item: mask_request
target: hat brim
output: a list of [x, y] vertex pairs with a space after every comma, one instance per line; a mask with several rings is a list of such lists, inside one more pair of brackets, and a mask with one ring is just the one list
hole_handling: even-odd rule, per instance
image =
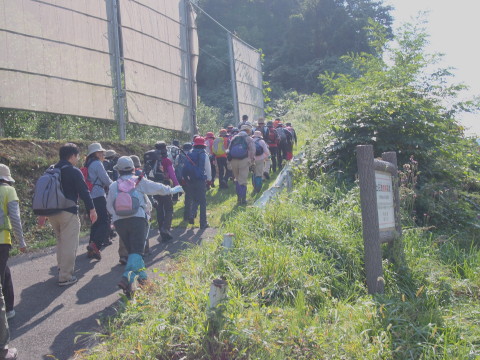
[[10, 176], [0, 176], [0, 180], [1, 179], [8, 182], [15, 183], [15, 180]]
[[102, 148], [99, 149], [97, 149], [92, 151], [87, 154], [87, 157], [94, 153], [99, 152], [104, 152], [108, 151]]
[[119, 171], [133, 171], [134, 169], [134, 167], [130, 168], [127, 168], [121, 169], [117, 166], [119, 165], [115, 165], [113, 168], [114, 170]]

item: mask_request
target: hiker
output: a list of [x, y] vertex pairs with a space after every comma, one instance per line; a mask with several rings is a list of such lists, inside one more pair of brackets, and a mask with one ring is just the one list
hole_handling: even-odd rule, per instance
[[228, 157], [231, 163], [233, 174], [235, 179], [237, 198], [237, 203], [240, 205], [246, 205], [247, 181], [249, 173], [249, 167], [254, 164], [256, 148], [252, 138], [250, 137], [251, 127], [248, 125], [243, 125], [240, 132], [231, 140], [228, 151]]
[[182, 150], [175, 160], [174, 166], [177, 179], [182, 186], [184, 190], [185, 195], [184, 202], [184, 207], [183, 220], [188, 222], [189, 218], [189, 210], [191, 207], [191, 201], [192, 197], [187, 184], [183, 177], [182, 172], [183, 174], [183, 168], [187, 159], [187, 155], [193, 148], [191, 143], [184, 143], [182, 146]]
[[[145, 173], [149, 176], [147, 177], [155, 182], [170, 186], [171, 185], [178, 186], [179, 184], [174, 169], [172, 161], [168, 157], [167, 146], [164, 141], [158, 141], [155, 145], [155, 149], [153, 153], [150, 151], [145, 154], [150, 153], [148, 171], [147, 170], [147, 162], [144, 158], [145, 168]], [[157, 222], [160, 235], [163, 241], [168, 241], [173, 238], [170, 231], [173, 217], [173, 199], [171, 194], [168, 193], [164, 195], [155, 195], [154, 199], [156, 203]]]
[[265, 167], [265, 161], [269, 158], [270, 154], [268, 146], [263, 139], [261, 131], [255, 131], [253, 137], [256, 149], [255, 154], [255, 162], [253, 182], [254, 188], [254, 192], [258, 194], [261, 190], [263, 181], [263, 175]]
[[297, 137], [296, 132], [292, 126], [293, 125], [289, 122], [288, 121], [285, 125], [285, 127], [292, 135], [293, 141], [295, 145], [296, 147], [297, 145]]
[[142, 173], [143, 172], [140, 159], [137, 155], [130, 155], [131, 160], [132, 159], [135, 169], [134, 173], [136, 176], [140, 176]]
[[132, 159], [127, 156], [121, 156], [117, 162], [116, 169], [119, 173], [119, 179], [110, 185], [107, 200], [107, 208], [112, 216], [115, 227], [124, 242], [128, 252], [128, 260], [122, 277], [118, 285], [129, 298], [135, 290], [137, 281], [142, 285], [147, 279], [147, 275], [144, 270], [145, 266], [142, 256], [144, 252], [145, 244], [148, 233], [148, 213], [152, 210], [148, 206], [148, 199], [146, 195], [158, 195], [162, 196], [171, 195], [183, 191], [182, 186], [176, 186], [172, 188], [159, 182], [151, 181], [142, 176], [138, 177], [133, 174], [135, 169]]
[[243, 115], [242, 118], [241, 122], [238, 124], [237, 128], [240, 129], [243, 125], [247, 125], [251, 127], [252, 127], [252, 124], [247, 120], [249, 119], [248, 115]]
[[9, 167], [0, 163], [0, 266], [1, 286], [6, 308], [6, 316], [8, 320], [15, 316], [14, 303], [14, 289], [10, 270], [7, 264], [12, 243], [12, 232], [17, 240], [21, 252], [25, 252], [26, 248], [21, 221], [20, 214], [19, 200], [15, 189], [13, 185], [15, 182], [11, 175]]
[[228, 188], [228, 178], [227, 151], [229, 143], [228, 137], [228, 133], [226, 129], [221, 129], [219, 133], [219, 137], [214, 140], [212, 147], [212, 151], [215, 157], [218, 169], [219, 181], [219, 188], [224, 189]]
[[233, 129], [234, 129], [233, 125], [229, 124], [231, 125], [228, 125], [226, 129], [227, 131], [228, 136], [230, 137]]
[[[268, 127], [265, 126], [265, 119], [263, 118], [259, 118], [257, 122], [258, 125], [255, 131], [260, 131], [263, 139], [267, 139], [269, 132]], [[263, 177], [266, 179], [270, 179], [269, 170], [270, 172], [271, 164], [271, 156], [269, 155], [265, 160], [265, 163], [263, 171]], [[269, 153], [270, 154], [270, 150]]]
[[97, 218], [96, 210], [82, 172], [76, 166], [79, 159], [79, 149], [74, 143], [68, 143], [59, 148], [59, 155], [60, 161], [54, 165], [54, 169], [60, 169], [61, 177], [61, 186], [65, 197], [72, 206], [66, 208], [47, 211], [51, 213], [39, 216], [38, 221], [39, 227], [43, 226], [47, 217], [51, 224], [57, 239], [57, 259], [59, 271], [58, 282], [59, 286], [66, 286], [76, 283], [77, 279], [74, 272], [76, 253], [79, 244], [80, 222], [78, 215], [78, 198], [82, 199], [92, 224], [96, 222]]
[[292, 142], [293, 136], [289, 131], [285, 129], [283, 124], [280, 121], [277, 125], [276, 129], [275, 129], [278, 135], [278, 142], [277, 159], [280, 170], [283, 165], [283, 160], [291, 160], [291, 154], [292, 153], [288, 154], [290, 149], [291, 152], [292, 147]]
[[119, 156], [115, 151], [116, 150], [107, 150], [105, 153], [105, 159], [103, 162], [104, 167], [107, 172], [108, 175], [112, 181], [114, 181], [118, 178], [118, 174], [116, 170], [114, 170], [114, 166], [115, 166]]
[[275, 129], [272, 121], [268, 121], [267, 124], [267, 134], [268, 135], [264, 136], [264, 139], [267, 144], [268, 145], [270, 154], [271, 154], [270, 159], [272, 167], [273, 172], [277, 172], [277, 157], [279, 138], [278, 140], [278, 135]]
[[209, 227], [206, 214], [206, 189], [208, 184], [211, 180], [211, 170], [209, 158], [205, 150], [206, 146], [204, 137], [197, 137], [194, 141], [193, 150], [187, 154], [187, 160], [184, 165], [182, 173], [182, 177], [186, 180], [188, 191], [188, 196], [191, 196], [191, 203], [188, 209], [188, 217], [190, 224], [193, 224], [198, 206], [200, 210], [200, 228], [205, 229]]
[[278, 118], [276, 118], [273, 123], [274, 128], [276, 129], [281, 122], [282, 121]]
[[9, 348], [8, 344], [10, 340], [10, 334], [9, 327], [6, 314], [5, 306], [5, 302], [3, 292], [3, 288], [0, 282], [0, 360], [13, 360], [17, 359], [17, 353], [18, 353], [16, 348]]
[[87, 174], [86, 179], [87, 186], [90, 182], [90, 195], [93, 201], [96, 211], [98, 217], [96, 222], [92, 224], [90, 231], [90, 236], [89, 243], [87, 247], [87, 257], [99, 260], [101, 260], [101, 251], [103, 247], [112, 244], [109, 239], [110, 227], [110, 220], [106, 205], [106, 190], [112, 182], [103, 166], [103, 162], [105, 159], [105, 152], [100, 143], [91, 143], [88, 147], [87, 157], [83, 169], [83, 173]]
[[212, 178], [210, 184], [211, 187], [215, 187], [215, 184], [214, 184], [216, 176], [216, 158], [212, 148], [213, 144], [215, 140], [215, 136], [213, 132], [207, 132], [205, 136], [205, 143], [207, 155], [209, 156], [209, 159], [211, 167], [211, 174]]

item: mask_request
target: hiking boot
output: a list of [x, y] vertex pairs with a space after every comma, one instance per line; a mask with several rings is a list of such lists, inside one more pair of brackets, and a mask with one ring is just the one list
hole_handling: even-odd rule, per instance
[[265, 179], [269, 180], [270, 178], [270, 176], [268, 172], [264, 172], [263, 174], [265, 178]]
[[209, 223], [208, 222], [202, 225], [200, 225], [200, 229], [203, 229], [201, 230], [209, 228]]
[[6, 311], [6, 317], [7, 319], [11, 319], [16, 316], [15, 310], [9, 310], [11, 311]]
[[0, 360], [12, 360], [17, 359], [17, 349], [15, 348], [7, 348], [9, 349], [4, 349], [0, 350]]
[[101, 260], [101, 253], [96, 244], [92, 242], [87, 247], [87, 257], [90, 258]]
[[173, 237], [169, 231], [161, 231], [160, 234], [162, 238], [163, 241], [168, 241], [173, 239]]
[[131, 299], [134, 295], [135, 291], [135, 287], [134, 285], [129, 283], [127, 278], [124, 277], [123, 276], [118, 284], [118, 287], [122, 290], [125, 296], [129, 299]]
[[68, 286], [73, 284], [77, 282], [78, 280], [76, 276], [72, 276], [70, 280], [62, 281], [61, 283], [59, 280], [58, 285], [61, 286]]
[[120, 264], [122, 265], [126, 265], [128, 260], [128, 257], [126, 256], [120, 256], [119, 261]]
[[189, 224], [193, 225], [194, 223], [194, 218], [189, 218], [188, 221]]

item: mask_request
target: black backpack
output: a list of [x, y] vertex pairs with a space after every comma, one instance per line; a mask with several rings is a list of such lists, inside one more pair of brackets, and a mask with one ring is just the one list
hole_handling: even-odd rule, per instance
[[160, 151], [155, 149], [156, 150], [151, 150], [147, 151], [144, 155], [144, 173], [146, 174], [147, 178], [153, 181], [160, 183], [169, 183], [168, 178], [165, 173], [163, 167], [161, 163], [163, 157]]

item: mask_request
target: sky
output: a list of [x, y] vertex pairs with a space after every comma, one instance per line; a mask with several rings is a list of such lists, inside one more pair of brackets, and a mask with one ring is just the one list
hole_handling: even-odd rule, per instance
[[[450, 66], [455, 68], [453, 83], [463, 83], [469, 86], [470, 90], [464, 94], [468, 97], [480, 96], [480, 23], [479, 19], [480, 11], [480, 0], [385, 0], [385, 5], [392, 5], [395, 9], [392, 13], [394, 20], [394, 29], [406, 22], [410, 21], [421, 11], [429, 11], [428, 18], [427, 32], [430, 36], [430, 44], [426, 51], [431, 52], [437, 52], [445, 54], [444, 58], [441, 63], [442, 66]], [[466, 129], [466, 134], [480, 136], [480, 114], [465, 114], [458, 119]]]

